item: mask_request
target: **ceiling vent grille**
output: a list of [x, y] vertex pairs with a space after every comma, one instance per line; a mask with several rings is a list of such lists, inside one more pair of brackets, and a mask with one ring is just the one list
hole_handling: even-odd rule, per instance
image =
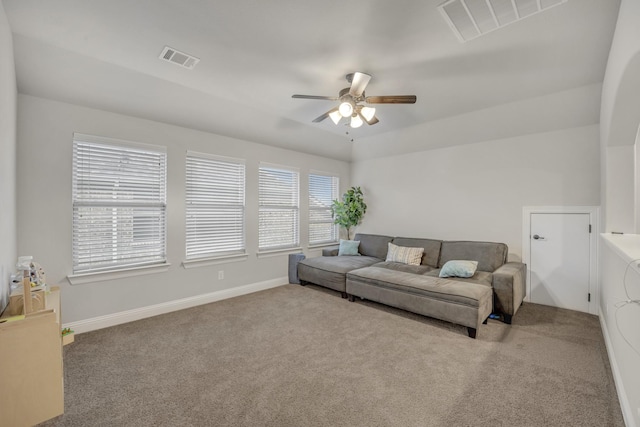
[[438, 7], [445, 19], [461, 42], [466, 42], [485, 34], [568, 1], [569, 0], [449, 0]]
[[177, 50], [167, 46], [165, 46], [162, 52], [159, 57], [161, 59], [181, 66], [188, 69], [193, 69], [200, 60], [199, 58], [193, 56]]

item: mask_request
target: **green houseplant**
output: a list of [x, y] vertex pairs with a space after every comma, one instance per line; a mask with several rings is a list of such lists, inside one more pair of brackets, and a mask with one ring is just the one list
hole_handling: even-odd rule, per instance
[[351, 227], [356, 226], [360, 223], [362, 218], [366, 212], [367, 206], [364, 201], [363, 197], [363, 193], [360, 187], [351, 187], [342, 197], [342, 201], [334, 199], [331, 207], [332, 217], [334, 219], [334, 223], [346, 229], [347, 233], [347, 238], [351, 239], [350, 233]]

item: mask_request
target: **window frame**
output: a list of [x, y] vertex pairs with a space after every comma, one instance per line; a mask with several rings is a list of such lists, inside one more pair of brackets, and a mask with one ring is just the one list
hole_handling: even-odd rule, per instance
[[[72, 140], [72, 187], [71, 191], [72, 227], [72, 274], [68, 276], [72, 284], [93, 281], [85, 278], [100, 275], [119, 277], [141, 274], [143, 270], [164, 270], [168, 268], [167, 256], [167, 147], [110, 138], [74, 133]], [[95, 221], [103, 227], [105, 236], [111, 234], [112, 238], [99, 240], [98, 244], [104, 247], [95, 254], [96, 260], [102, 257], [102, 261], [81, 261], [81, 254], [86, 253], [86, 243], [96, 235]], [[156, 176], [160, 181], [143, 184], [135, 175]], [[95, 210], [93, 219], [83, 223], [81, 212]], [[136, 183], [126, 192], [122, 182]], [[97, 168], [101, 155], [104, 169]], [[117, 172], [113, 169], [119, 161], [122, 166]], [[146, 252], [140, 249], [145, 245], [153, 250]], [[159, 162], [157, 169], [152, 167], [155, 158]], [[149, 233], [150, 237], [140, 236], [140, 232]], [[112, 225], [110, 232], [107, 225], [110, 221]], [[110, 209], [112, 219], [107, 221]], [[131, 251], [132, 247], [137, 245], [139, 249]], [[92, 149], [95, 159], [90, 159]], [[130, 242], [126, 244], [128, 234]], [[112, 250], [106, 249], [111, 245]]]
[[[246, 257], [246, 161], [242, 159], [192, 151], [187, 151], [185, 161], [185, 256], [184, 267], [208, 261], [240, 257]], [[229, 226], [227, 230], [233, 235], [237, 230], [238, 218], [240, 225], [240, 238], [231, 240], [233, 248], [226, 250], [222, 249], [205, 252], [200, 252], [200, 255], [189, 255], [190, 247], [190, 234], [197, 233], [197, 230], [190, 230], [190, 215], [193, 215], [193, 207], [209, 217], [209, 221], [213, 217], [220, 215], [219, 209], [233, 210], [240, 208], [240, 217], [235, 216], [235, 225]], [[239, 175], [230, 173], [225, 176], [221, 174], [217, 178], [222, 177], [222, 182], [216, 183], [220, 187], [227, 183], [230, 188], [234, 179], [241, 178], [241, 184], [228, 190], [227, 195], [231, 196], [233, 192], [237, 193], [228, 199], [236, 198], [241, 203], [231, 203], [231, 199], [226, 203], [219, 202], [215, 203], [196, 203], [190, 200], [190, 196], [199, 196], [200, 200], [212, 194], [210, 189], [199, 193], [190, 193], [190, 172], [189, 165], [190, 159], [200, 162], [202, 168], [207, 162], [209, 168], [216, 169], [215, 163], [219, 163], [222, 168], [231, 168], [241, 166], [241, 171]], [[205, 230], [209, 233], [220, 227], [215, 226]], [[206, 178], [214, 178], [214, 172]], [[199, 243], [206, 243], [206, 238]], [[198, 173], [204, 173], [203, 168]], [[192, 244], [198, 243], [193, 240]]]
[[[280, 252], [284, 251], [301, 250], [300, 245], [300, 173], [298, 168], [264, 162], [260, 162], [258, 172], [258, 253]], [[281, 212], [291, 211], [293, 234], [289, 242], [285, 244], [275, 245], [263, 245], [263, 219], [265, 214], [269, 213], [273, 214], [279, 211]], [[263, 179], [265, 175], [262, 171], [271, 171], [275, 174], [290, 174], [294, 179], [291, 187], [290, 204], [282, 203], [273, 203], [274, 195], [278, 190], [278, 188], [269, 188], [270, 194], [266, 195], [262, 192], [265, 190]], [[281, 190], [283, 185], [279, 185]], [[269, 236], [272, 240], [274, 236]]]
[[[338, 174], [311, 170], [308, 176], [309, 196], [308, 241], [309, 247], [316, 247], [333, 245], [339, 242], [339, 229], [338, 225], [334, 223], [334, 219], [330, 216], [332, 203], [335, 200], [339, 198], [340, 178]], [[325, 206], [314, 206], [314, 199], [312, 199], [312, 177], [318, 177], [331, 178], [331, 194], [330, 201], [319, 201]], [[312, 233], [311, 229], [313, 224], [331, 224], [331, 238], [327, 240], [312, 240]], [[318, 212], [326, 211], [329, 215], [329, 219], [323, 220], [313, 220], [313, 211]]]

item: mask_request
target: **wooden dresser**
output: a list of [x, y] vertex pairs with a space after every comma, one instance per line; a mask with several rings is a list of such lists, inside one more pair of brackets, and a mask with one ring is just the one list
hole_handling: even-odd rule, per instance
[[14, 316], [24, 312], [24, 298], [19, 295], [11, 297], [10, 302], [0, 320], [0, 348], [0, 425], [13, 426], [31, 426], [62, 414], [64, 410], [64, 395], [62, 349], [60, 314], [60, 289], [53, 286], [50, 292], [41, 291], [31, 292], [33, 311], [23, 316]]

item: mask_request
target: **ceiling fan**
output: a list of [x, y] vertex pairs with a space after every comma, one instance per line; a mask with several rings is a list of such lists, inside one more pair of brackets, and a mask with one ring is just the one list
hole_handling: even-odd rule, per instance
[[365, 96], [365, 89], [371, 78], [371, 75], [359, 72], [346, 74], [346, 80], [350, 83], [350, 87], [341, 89], [337, 97], [293, 94], [291, 98], [340, 101], [340, 104], [313, 120], [314, 123], [321, 122], [329, 116], [336, 125], [344, 118], [350, 118], [349, 125], [353, 128], [359, 127], [365, 122], [370, 125], [380, 122], [375, 115], [375, 109], [362, 104], [414, 104], [418, 98], [414, 95], [367, 96]]

